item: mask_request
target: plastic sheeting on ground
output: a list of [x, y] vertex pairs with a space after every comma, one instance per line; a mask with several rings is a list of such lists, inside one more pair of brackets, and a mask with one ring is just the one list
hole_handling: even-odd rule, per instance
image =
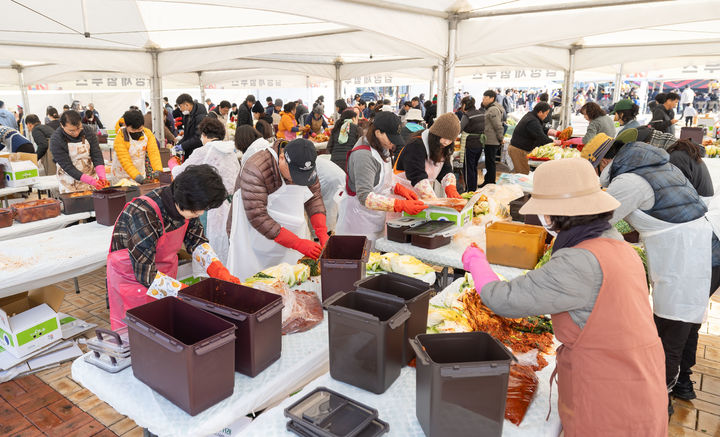
[[91, 272], [105, 265], [113, 228], [95, 223], [87, 223], [50, 232], [4, 241], [0, 246], [0, 298], [28, 290], [56, 283]]
[[70, 215], [62, 214], [53, 218], [26, 223], [13, 222], [12, 226], [0, 229], [0, 241], [7, 240], [44, 233], [64, 228], [72, 223], [87, 219], [91, 217], [91, 212], [84, 212]]
[[[262, 414], [239, 435], [250, 437], [265, 437], [294, 436], [286, 428], [287, 418], [283, 415], [284, 409], [318, 387], [323, 386], [329, 388], [378, 410], [380, 419], [390, 424], [390, 430], [386, 436], [420, 437], [425, 436], [416, 417], [416, 370], [411, 367], [404, 367], [399, 377], [384, 394], [378, 395], [335, 380], [327, 373], [306, 386], [302, 391]], [[555, 366], [555, 356], [548, 356], [549, 366], [537, 373], [539, 384], [535, 397], [530, 405], [521, 425], [516, 426], [505, 419], [502, 437], [556, 437], [560, 434], [561, 426], [557, 404], [557, 392], [552, 400], [552, 412], [548, 421], [545, 420], [550, 406], [550, 376]]]

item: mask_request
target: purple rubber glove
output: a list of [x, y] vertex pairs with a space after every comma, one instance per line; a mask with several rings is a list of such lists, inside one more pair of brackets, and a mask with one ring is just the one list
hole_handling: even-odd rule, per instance
[[476, 292], [480, 295], [483, 286], [491, 282], [500, 280], [491, 268], [484, 251], [473, 244], [465, 250], [465, 251], [462, 257], [463, 266], [466, 271], [470, 272], [473, 278]]

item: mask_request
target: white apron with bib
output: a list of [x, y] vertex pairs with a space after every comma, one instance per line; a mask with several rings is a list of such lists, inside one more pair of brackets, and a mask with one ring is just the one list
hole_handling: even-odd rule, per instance
[[658, 317], [692, 323], [703, 323], [709, 298], [711, 277], [712, 234], [716, 228], [716, 235], [720, 229], [720, 202], [716, 201], [711, 204], [713, 208], [704, 216], [690, 222], [678, 224], [669, 223], [655, 218], [637, 209], [627, 217], [627, 222], [637, 230], [646, 249], [649, 275], [653, 285], [653, 311]]
[[[97, 175], [90, 156], [90, 145], [88, 141], [83, 138], [82, 142], [68, 142], [68, 152], [72, 163], [79, 171], [92, 177], [97, 179]], [[83, 182], [75, 179], [64, 172], [59, 164], [56, 167], [56, 173], [59, 183], [59, 193], [68, 193], [93, 190], [95, 188]]]
[[[388, 212], [373, 210], [366, 207], [360, 202], [357, 196], [348, 195], [344, 186], [338, 193], [338, 207], [339, 211], [338, 222], [336, 228], [336, 234], [341, 235], [360, 235], [365, 236], [374, 243], [377, 239], [382, 237], [384, 233], [386, 219]], [[371, 148], [372, 157], [381, 165], [381, 171], [378, 184], [373, 188], [373, 192], [380, 195], [392, 197], [393, 180], [392, 167], [390, 161], [387, 162], [383, 161], [380, 155], [375, 149]]]
[[[261, 234], [251, 225], [245, 212], [241, 195], [241, 188], [234, 194], [232, 203], [233, 213], [233, 221], [230, 237], [230, 244], [227, 267], [233, 275], [243, 280], [269, 267], [285, 262], [294, 264], [304, 255], [300, 252], [286, 248]], [[295, 185], [288, 185], [283, 182], [282, 186], [276, 191], [268, 196], [267, 211], [270, 217], [280, 225], [301, 238], [309, 238], [309, 232], [305, 217], [304, 204], [312, 197], [312, 193], [308, 187]], [[272, 157], [277, 161], [277, 154], [273, 149], [269, 148]]]
[[[424, 130], [421, 135], [426, 151], [428, 157], [425, 161], [425, 170], [428, 176], [428, 178], [431, 182], [437, 179], [437, 177], [440, 173], [444, 165], [444, 161], [435, 164], [430, 158], [429, 144], [428, 141], [429, 130]], [[398, 183], [412, 190], [418, 194], [409, 180], [408, 180], [404, 171], [398, 171], [397, 168], [398, 157], [393, 168], [393, 179], [392, 177], [393, 184]], [[405, 149], [400, 153], [404, 153]]]
[[[140, 140], [134, 140], [126, 130], [124, 126], [119, 133], [119, 135], [123, 135], [128, 134], [124, 137], [129, 143], [129, 147], [128, 151], [132, 163], [138, 171], [140, 175], [144, 178], [146, 177], [146, 171], [145, 164], [148, 138], [144, 132]], [[114, 185], [124, 178], [131, 179], [128, 174], [122, 166], [117, 156], [117, 154], [114, 149], [111, 170], [111, 181]]]

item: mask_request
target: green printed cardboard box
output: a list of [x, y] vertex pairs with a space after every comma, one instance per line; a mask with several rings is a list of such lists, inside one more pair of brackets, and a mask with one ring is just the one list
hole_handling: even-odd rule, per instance
[[14, 356], [20, 358], [35, 350], [48, 345], [62, 338], [61, 325], [57, 312], [61, 306], [64, 295], [64, 290], [51, 286], [0, 299], [0, 345]]
[[403, 212], [403, 216], [407, 216], [421, 219], [430, 220], [450, 221], [454, 223], [459, 227], [462, 227], [472, 222], [473, 214], [473, 207], [482, 195], [483, 194], [477, 193], [470, 199], [462, 210], [458, 212], [455, 208], [431, 206], [416, 215], [410, 215]]
[[31, 185], [37, 182], [39, 177], [39, 173], [37, 163], [23, 153], [10, 154], [0, 155], [0, 172], [4, 178], [7, 187], [17, 187]]

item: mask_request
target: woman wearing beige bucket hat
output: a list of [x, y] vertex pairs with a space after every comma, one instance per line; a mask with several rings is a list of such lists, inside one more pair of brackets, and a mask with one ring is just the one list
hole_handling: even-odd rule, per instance
[[608, 222], [620, 202], [601, 190], [599, 180], [589, 160], [576, 158], [545, 162], [535, 171], [533, 196], [521, 209], [521, 214], [537, 214], [548, 230], [557, 234], [551, 259], [543, 266], [509, 282], [500, 281], [491, 269], [483, 251], [471, 246], [463, 254], [463, 266], [472, 274], [476, 289], [485, 304], [498, 315], [512, 318], [551, 313], [555, 337], [562, 343], [557, 352], [558, 409], [566, 437], [614, 436], [619, 437], [643, 436], [658, 437], [667, 435], [667, 393], [664, 378], [663, 348], [654, 326], [643, 264], [635, 251]]

